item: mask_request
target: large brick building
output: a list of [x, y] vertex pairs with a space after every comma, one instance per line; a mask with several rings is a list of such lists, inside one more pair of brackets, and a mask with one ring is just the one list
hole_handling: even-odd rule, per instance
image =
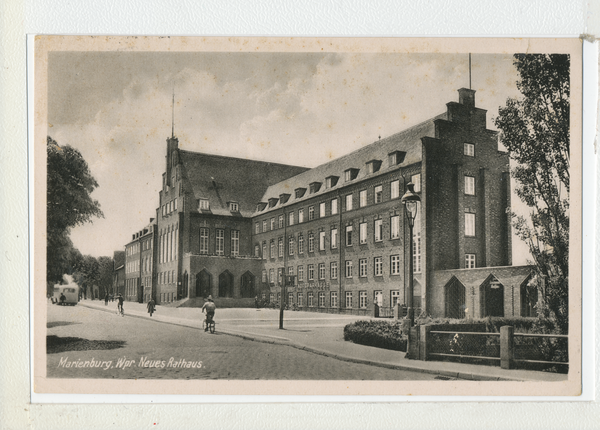
[[[293, 285], [287, 285], [285, 301], [302, 307], [335, 312], [372, 311], [374, 304], [387, 309], [398, 301], [406, 305], [409, 259], [413, 258], [414, 286], [413, 305], [433, 315], [454, 317], [522, 314], [530, 311], [526, 296], [530, 267], [511, 267], [510, 190], [508, 154], [498, 150], [497, 132], [486, 129], [486, 111], [475, 106], [475, 90], [459, 89], [459, 102], [447, 103], [445, 113], [313, 169], [182, 151], [175, 136], [167, 140], [166, 166], [156, 219], [156, 278], [153, 288], [159, 303], [194, 297], [247, 298], [258, 296], [277, 302], [286, 275], [293, 275]], [[411, 181], [421, 200], [411, 243], [401, 198]]]

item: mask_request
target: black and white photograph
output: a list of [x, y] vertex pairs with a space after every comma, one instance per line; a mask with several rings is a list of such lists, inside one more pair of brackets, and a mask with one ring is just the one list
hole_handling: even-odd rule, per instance
[[277, 38], [107, 37], [44, 36], [36, 40], [34, 305], [34, 383], [37, 392], [132, 394], [528, 395], [577, 396], [581, 391], [581, 47], [579, 39], [479, 40]]

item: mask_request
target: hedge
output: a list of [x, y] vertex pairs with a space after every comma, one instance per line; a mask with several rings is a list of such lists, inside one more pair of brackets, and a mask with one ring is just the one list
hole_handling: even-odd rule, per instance
[[407, 339], [401, 335], [401, 327], [399, 322], [360, 320], [344, 326], [344, 341], [353, 341], [353, 343], [399, 351], [406, 351]]

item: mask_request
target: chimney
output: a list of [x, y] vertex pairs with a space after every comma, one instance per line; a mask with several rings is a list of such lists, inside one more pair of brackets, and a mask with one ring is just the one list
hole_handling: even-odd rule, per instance
[[475, 92], [477, 91], [470, 89], [466, 88], [462, 88], [458, 90], [459, 94], [459, 103], [470, 107], [475, 107]]

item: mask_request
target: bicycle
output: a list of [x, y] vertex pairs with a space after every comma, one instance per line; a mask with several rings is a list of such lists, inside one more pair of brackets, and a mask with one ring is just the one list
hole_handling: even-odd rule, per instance
[[123, 317], [124, 317], [124, 310], [122, 306], [120, 308], [118, 305], [117, 311], [117, 315], [121, 314], [119, 315]]
[[215, 333], [215, 321], [212, 319], [211, 318], [208, 322], [206, 318], [204, 321], [203, 319], [203, 328], [206, 332], [207, 326], [208, 323], [208, 329], [212, 335], [213, 334]]

